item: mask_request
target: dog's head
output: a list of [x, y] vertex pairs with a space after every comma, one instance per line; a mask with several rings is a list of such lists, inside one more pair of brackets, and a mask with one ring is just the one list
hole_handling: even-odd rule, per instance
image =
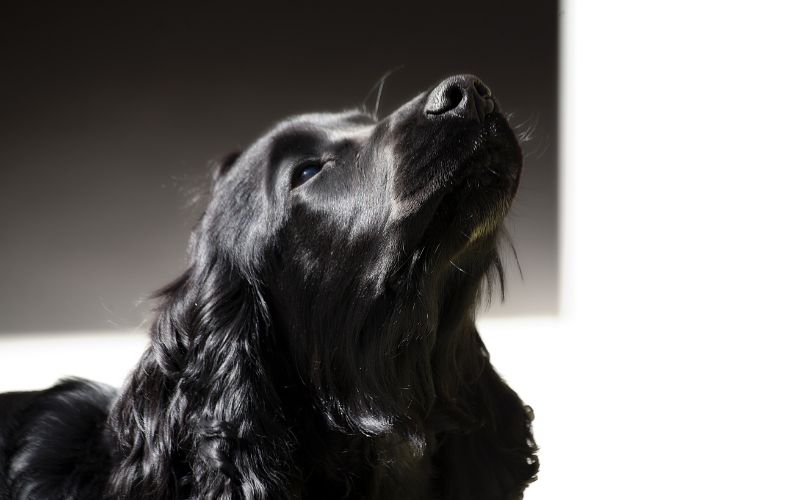
[[488, 359], [474, 327], [474, 308], [486, 273], [499, 267], [496, 238], [517, 186], [521, 167], [520, 146], [488, 88], [473, 76], [450, 77], [380, 120], [362, 112], [304, 115], [281, 122], [241, 154], [230, 156], [216, 168], [209, 205], [192, 235], [187, 272], [163, 290], [150, 344], [113, 408], [111, 420], [119, 462], [112, 475], [111, 491], [121, 498], [188, 496], [188, 484], [210, 498], [226, 498], [229, 491], [285, 491], [287, 474], [301, 473], [280, 467], [291, 462], [296, 433], [343, 431], [349, 436], [383, 436], [410, 445], [410, 453], [418, 456], [433, 431], [479, 425], [480, 397], [465, 397], [484, 370]]
[[237, 157], [223, 164], [217, 172], [211, 202], [195, 235], [195, 253], [213, 254], [261, 289], [273, 327], [303, 373], [305, 382], [313, 384], [335, 408], [379, 427], [387, 422], [374, 416], [387, 390], [400, 405], [421, 410], [436, 390], [430, 379], [435, 348], [472, 319], [472, 311], [482, 279], [497, 262], [496, 238], [518, 184], [522, 158], [516, 138], [487, 86], [471, 75], [450, 77], [379, 121], [364, 112], [301, 115], [281, 122]]

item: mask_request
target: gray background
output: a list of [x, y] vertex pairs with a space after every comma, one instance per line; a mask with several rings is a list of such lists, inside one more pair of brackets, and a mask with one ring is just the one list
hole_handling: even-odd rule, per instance
[[510, 280], [506, 303], [489, 311], [491, 315], [558, 314], [557, 38], [558, 2], [531, 0], [525, 3], [484, 6], [463, 3], [381, 4], [278, 7], [258, 4], [128, 6], [97, 4], [6, 7], [0, 19], [0, 281], [0, 332], [70, 331], [136, 327], [148, 316], [148, 294], [176, 276], [184, 268], [186, 240], [199, 208], [191, 201], [206, 187], [209, 161], [245, 146], [279, 118], [299, 112], [341, 109], [360, 105], [377, 79], [388, 70], [403, 65], [386, 82], [381, 109], [384, 113], [451, 73], [477, 73], [491, 88], [516, 125], [536, 125], [524, 147], [528, 156], [518, 198], [508, 220], [523, 276], [508, 252], [505, 266]]

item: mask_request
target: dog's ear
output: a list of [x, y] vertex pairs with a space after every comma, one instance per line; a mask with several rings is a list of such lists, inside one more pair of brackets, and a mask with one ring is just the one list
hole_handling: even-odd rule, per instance
[[215, 184], [228, 173], [241, 155], [241, 151], [233, 151], [212, 162], [211, 167], [212, 184]]
[[189, 269], [177, 280], [160, 292], [161, 304], [151, 332], [151, 344], [126, 383], [112, 411], [110, 422], [116, 446], [117, 464], [110, 481], [110, 495], [115, 498], [289, 498], [288, 485], [293, 471], [286, 470], [293, 439], [283, 418], [267, 362], [272, 336], [269, 311], [261, 291], [236, 268], [213, 254], [197, 252]]

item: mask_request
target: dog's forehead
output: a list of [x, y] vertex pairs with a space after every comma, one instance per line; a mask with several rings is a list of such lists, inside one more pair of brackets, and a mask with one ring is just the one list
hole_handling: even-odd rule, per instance
[[293, 116], [277, 124], [267, 135], [273, 142], [279, 142], [284, 138], [291, 138], [298, 135], [314, 136], [318, 139], [330, 142], [335, 142], [345, 139], [353, 139], [369, 135], [374, 127], [375, 123], [371, 116], [357, 110], [351, 110], [337, 113], [310, 113]]

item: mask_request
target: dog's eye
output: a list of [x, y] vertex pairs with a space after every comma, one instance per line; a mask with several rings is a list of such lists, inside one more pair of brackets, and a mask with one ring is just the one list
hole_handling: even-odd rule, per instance
[[324, 165], [321, 161], [310, 162], [304, 163], [297, 167], [293, 173], [292, 181], [291, 185], [292, 189], [296, 188], [309, 180], [317, 174], [323, 169]]

